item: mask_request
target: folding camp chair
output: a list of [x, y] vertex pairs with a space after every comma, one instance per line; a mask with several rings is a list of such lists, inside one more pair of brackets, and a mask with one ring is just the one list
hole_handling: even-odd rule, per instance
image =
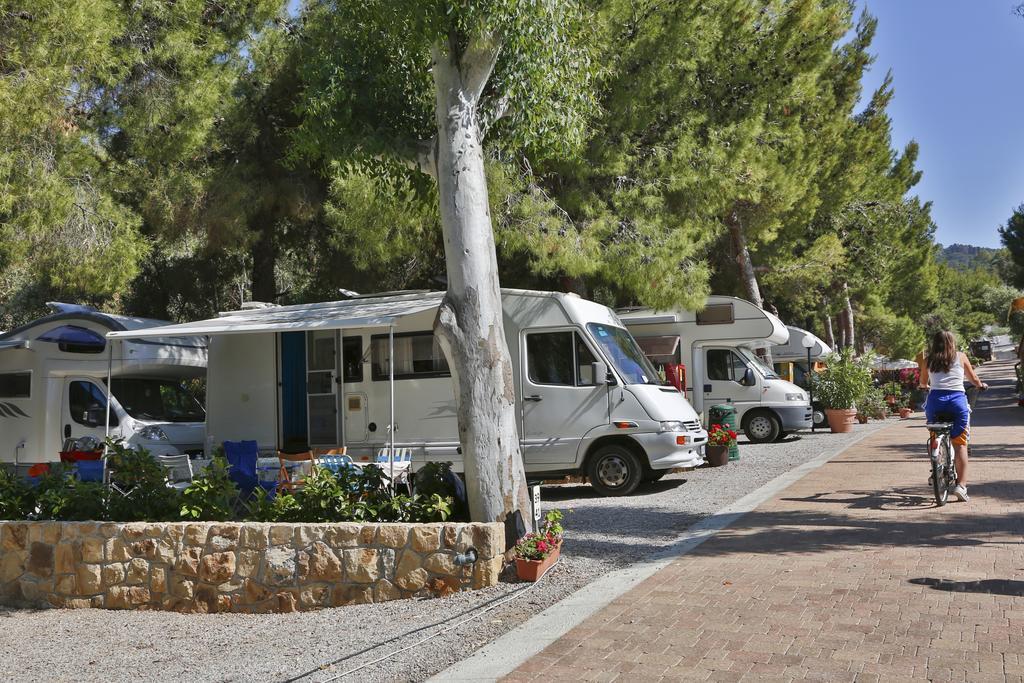
[[269, 482], [260, 480], [257, 474], [257, 462], [259, 454], [258, 442], [253, 440], [238, 441], [223, 441], [225, 455], [229, 465], [229, 477], [238, 487], [242, 498], [247, 499], [255, 489], [259, 487], [272, 494], [277, 489], [277, 481]]
[[[277, 486], [278, 491], [293, 491], [303, 486], [306, 478], [312, 471], [315, 464], [315, 459], [313, 451], [307, 451], [299, 453], [288, 453], [277, 451], [280, 464]], [[308, 470], [301, 473], [296, 472], [304, 467], [308, 462]]]
[[167, 470], [167, 486], [179, 490], [184, 490], [192, 483], [194, 475], [191, 460], [188, 455], [161, 455], [155, 456], [156, 460]]
[[347, 455], [347, 447], [327, 449], [313, 449], [314, 456], [313, 463], [314, 467], [320, 467], [328, 470], [336, 475], [345, 469], [355, 468], [352, 458]]

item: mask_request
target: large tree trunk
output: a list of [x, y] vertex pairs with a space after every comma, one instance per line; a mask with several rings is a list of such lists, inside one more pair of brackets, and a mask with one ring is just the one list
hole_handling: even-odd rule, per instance
[[734, 208], [727, 216], [725, 221], [730, 233], [736, 262], [738, 266], [747, 298], [758, 307], [762, 307], [762, 298], [746, 240], [741, 217], [738, 208]]
[[850, 299], [848, 286], [845, 282], [843, 287], [844, 303], [845, 344], [849, 347], [855, 347], [856, 343], [854, 313]]
[[435, 321], [435, 331], [451, 365], [471, 516], [474, 521], [506, 521], [518, 509], [528, 530], [533, 526], [516, 424], [514, 372], [503, 328], [503, 317], [494, 239], [489, 209], [477, 103], [496, 54], [471, 47], [457, 64], [450, 50], [434, 49], [433, 75], [436, 87], [437, 136], [434, 156], [445, 251], [448, 288]]
[[251, 248], [252, 264], [252, 289], [251, 296], [254, 301], [274, 302], [277, 296], [275, 271], [278, 254], [273, 222], [269, 216], [261, 212], [255, 218], [254, 223], [259, 236]]
[[832, 319], [830, 315], [826, 312], [824, 319], [825, 340], [831, 349], [835, 350], [836, 348], [835, 337], [833, 329]]

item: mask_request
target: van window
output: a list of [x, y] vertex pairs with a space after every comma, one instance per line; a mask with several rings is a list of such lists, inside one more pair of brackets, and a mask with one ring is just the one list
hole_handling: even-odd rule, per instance
[[41, 335], [37, 340], [57, 343], [60, 351], [71, 353], [84, 353], [95, 354], [103, 352], [105, 348], [105, 339], [99, 334], [91, 330], [82, 327], [71, 325], [65, 325], [50, 330]]
[[733, 351], [726, 349], [708, 349], [707, 354], [707, 376], [709, 380], [734, 381], [739, 382], [743, 379], [747, 366]]
[[[106, 412], [106, 396], [94, 383], [86, 381], [72, 381], [69, 385], [69, 409], [71, 417], [76, 423], [91, 427], [102, 426], [102, 417], [98, 424], [90, 420], [88, 414], [90, 410], [100, 409]], [[110, 417], [110, 426], [117, 426], [118, 422], [115, 414], [111, 410]]]
[[734, 311], [732, 302], [722, 304], [712, 304], [707, 306], [696, 314], [696, 321], [698, 325], [729, 324], [734, 322]]
[[31, 398], [31, 371], [24, 371], [22, 372], [0, 373], [0, 398]]
[[[422, 333], [403, 333], [394, 335], [394, 376], [396, 380], [403, 379], [450, 377], [449, 366], [432, 331]], [[371, 339], [372, 353], [372, 380], [377, 381], [387, 381], [389, 377], [388, 355], [389, 343], [388, 335], [373, 335]]]
[[363, 352], [361, 342], [361, 337], [344, 337], [342, 342], [343, 358], [343, 381], [346, 383], [357, 383], [363, 381]]
[[592, 366], [596, 359], [579, 334], [571, 331], [561, 332], [531, 333], [526, 336], [528, 375], [530, 380], [536, 384], [571, 386], [593, 386], [595, 382]]

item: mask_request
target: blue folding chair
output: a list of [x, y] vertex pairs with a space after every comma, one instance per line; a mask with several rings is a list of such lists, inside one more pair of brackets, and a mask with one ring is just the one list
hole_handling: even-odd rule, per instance
[[261, 488], [266, 491], [272, 496], [277, 489], [277, 481], [261, 481], [257, 473], [257, 464], [259, 453], [258, 442], [254, 440], [245, 440], [241, 441], [223, 441], [225, 455], [229, 465], [229, 477], [238, 487], [243, 498], [248, 498], [256, 488]]

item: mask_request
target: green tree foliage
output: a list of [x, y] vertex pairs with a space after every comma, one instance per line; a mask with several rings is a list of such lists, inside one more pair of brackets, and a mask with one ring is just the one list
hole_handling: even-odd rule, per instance
[[1003, 245], [1009, 252], [1014, 267], [1012, 271], [1012, 284], [1018, 287], [1024, 288], [1024, 203], [1015, 209], [1005, 226], [999, 227], [999, 232]]

